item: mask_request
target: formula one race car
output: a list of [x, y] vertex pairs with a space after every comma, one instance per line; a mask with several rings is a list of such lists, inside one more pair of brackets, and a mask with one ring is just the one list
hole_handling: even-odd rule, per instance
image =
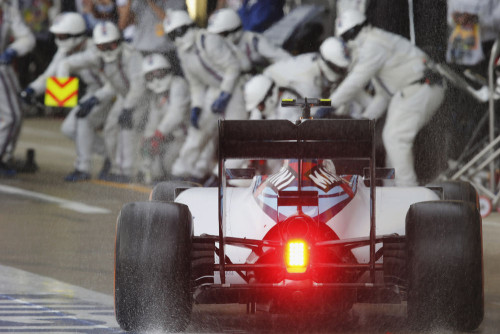
[[[271, 312], [305, 314], [309, 312], [338, 314], [349, 309], [356, 303], [399, 303], [407, 305], [408, 323], [418, 329], [436, 325], [471, 331], [480, 325], [484, 314], [481, 218], [478, 211], [476, 190], [467, 182], [451, 182], [425, 187], [377, 186], [393, 176], [393, 170], [375, 168], [374, 123], [369, 120], [310, 119], [310, 107], [330, 104], [329, 100], [306, 99], [285, 101], [282, 104], [303, 107], [303, 117], [295, 124], [286, 120], [225, 120], [219, 122], [219, 186], [213, 188], [193, 187], [177, 182], [160, 183], [153, 189], [149, 201], [124, 204], [118, 218], [115, 251], [115, 311], [118, 324], [125, 330], [161, 328], [171, 331], [183, 331], [189, 323], [193, 304], [244, 303], [253, 311], [257, 308]], [[226, 162], [235, 159], [277, 159], [284, 162], [279, 172], [269, 175], [253, 175], [252, 170], [226, 168]], [[235, 179], [249, 178], [250, 187], [232, 186]]]

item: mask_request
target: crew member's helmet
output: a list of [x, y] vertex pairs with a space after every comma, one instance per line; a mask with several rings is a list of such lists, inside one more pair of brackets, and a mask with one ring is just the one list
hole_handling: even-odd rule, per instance
[[344, 11], [336, 20], [335, 25], [335, 36], [342, 38], [343, 41], [347, 43], [347, 42], [356, 38], [359, 32], [366, 23], [366, 16], [361, 12], [353, 9]]
[[105, 22], [100, 22], [94, 27], [93, 32], [93, 40], [98, 50], [100, 57], [106, 62], [111, 62], [115, 61], [118, 57], [122, 50], [122, 38], [121, 33], [117, 26], [113, 23], [109, 21], [103, 21]]
[[172, 79], [172, 68], [170, 63], [165, 56], [158, 54], [151, 54], [144, 57], [142, 64], [142, 72], [144, 76], [146, 83], [147, 88], [158, 94], [164, 93], [170, 88], [170, 84]]
[[192, 20], [187, 12], [183, 10], [175, 10], [167, 13], [167, 15], [163, 23], [165, 33], [170, 40], [174, 42], [178, 49], [182, 51], [187, 50], [190, 46], [194, 44], [195, 36], [193, 29], [190, 29], [195, 25], [193, 20]]
[[237, 12], [230, 8], [222, 8], [213, 13], [210, 18], [208, 24], [207, 31], [218, 34], [229, 39], [232, 43], [237, 43], [241, 37], [242, 33], [242, 22]]
[[272, 118], [276, 117], [278, 107], [279, 89], [272, 79], [262, 74], [260, 74], [253, 77], [245, 84], [244, 89], [245, 108], [250, 114], [254, 113], [259, 114], [261, 118]]
[[59, 49], [69, 51], [79, 45], [85, 40], [86, 26], [85, 20], [81, 14], [74, 12], [64, 12], [56, 16], [49, 30], [55, 37], [55, 43]]
[[333, 37], [329, 37], [323, 41], [319, 49], [320, 58], [318, 63], [322, 72], [325, 76], [330, 82], [335, 82], [344, 77], [347, 72], [347, 69], [350, 63], [350, 60], [347, 54], [347, 50], [343, 42], [337, 38]]

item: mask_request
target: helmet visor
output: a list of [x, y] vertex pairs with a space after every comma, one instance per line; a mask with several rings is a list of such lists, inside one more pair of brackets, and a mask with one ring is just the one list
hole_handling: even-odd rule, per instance
[[148, 81], [153, 81], [154, 79], [158, 79], [160, 80], [164, 78], [172, 72], [168, 69], [158, 69], [146, 73], [145, 76], [145, 80]]
[[339, 66], [328, 60], [324, 58], [322, 54], [320, 52], [320, 56], [322, 60], [327, 66], [330, 70], [337, 74], [341, 76], [343, 76], [347, 73], [347, 69], [348, 68]]
[[179, 38], [184, 36], [189, 28], [191, 27], [187, 25], [185, 25], [175, 29], [168, 33], [167, 32], [167, 36], [171, 41], [175, 41], [176, 38]]
[[112, 41], [107, 43], [97, 44], [96, 47], [101, 51], [112, 51], [118, 48], [119, 44], [119, 41]]

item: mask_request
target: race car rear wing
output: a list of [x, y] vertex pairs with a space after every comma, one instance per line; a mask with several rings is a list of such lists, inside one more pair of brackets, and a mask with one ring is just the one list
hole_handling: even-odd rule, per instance
[[374, 122], [369, 120], [348, 120], [344, 119], [338, 120], [327, 119], [315, 120], [310, 119], [297, 124], [285, 120], [225, 120], [219, 122], [219, 159], [351, 159], [372, 159], [374, 152], [373, 142], [374, 134]]
[[[375, 144], [374, 140], [375, 122], [371, 120], [323, 119], [315, 120], [308, 117], [308, 109], [315, 104], [316, 100], [309, 104], [306, 99], [302, 106], [305, 111], [302, 118], [295, 124], [287, 120], [219, 120], [219, 145], [218, 149], [219, 161], [219, 185], [219, 208], [218, 212], [219, 228], [219, 259], [225, 259], [224, 241], [225, 237], [225, 191], [226, 183], [225, 160], [231, 159], [337, 159], [362, 162], [363, 167], [369, 167], [369, 178], [375, 181]], [[370, 182], [370, 258], [368, 266], [372, 282], [375, 283], [375, 234], [376, 230], [375, 215], [375, 182]], [[225, 285], [225, 261], [219, 261], [219, 268], [221, 283]], [[299, 181], [298, 192], [303, 195]]]

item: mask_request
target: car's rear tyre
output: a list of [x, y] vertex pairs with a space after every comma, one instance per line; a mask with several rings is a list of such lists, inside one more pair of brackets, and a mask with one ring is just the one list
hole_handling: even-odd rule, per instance
[[176, 193], [176, 188], [187, 188], [196, 187], [200, 185], [192, 182], [184, 181], [167, 181], [165, 182], [161, 182], [156, 185], [153, 189], [150, 195], [150, 200], [154, 201], [171, 202], [175, 201]]
[[118, 217], [115, 250], [115, 313], [117, 321], [121, 328], [125, 330], [135, 330], [161, 329], [171, 331], [183, 331], [189, 323], [192, 307], [190, 251], [191, 252], [193, 231], [191, 214], [187, 206], [177, 203], [143, 202], [137, 202], [124, 205]]
[[463, 201], [470, 202], [475, 204], [477, 208], [479, 207], [478, 200], [478, 195], [476, 190], [470, 182], [455, 180], [450, 180], [429, 185], [435, 187], [443, 187], [443, 200], [458, 200]]
[[408, 318], [410, 325], [420, 329], [435, 326], [451, 327], [460, 330], [472, 330], [478, 327], [483, 319], [484, 311], [481, 221], [478, 211], [472, 203], [461, 201], [431, 201], [413, 204], [408, 211], [406, 219], [408, 294]]

